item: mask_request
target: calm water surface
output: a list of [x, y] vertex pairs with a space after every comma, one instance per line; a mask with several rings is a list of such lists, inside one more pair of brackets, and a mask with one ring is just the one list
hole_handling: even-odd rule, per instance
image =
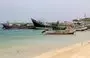
[[56, 45], [60, 46], [61, 44], [61, 46], [73, 44], [78, 42], [82, 42], [86, 40], [89, 40], [90, 38], [89, 33], [90, 35], [90, 31], [77, 32], [73, 35], [45, 35], [41, 34], [41, 31], [43, 30], [4, 30], [0, 28], [0, 47], [5, 46], [5, 47], [15, 45], [24, 45], [25, 44], [30, 45], [28, 44], [34, 45], [38, 45], [36, 44], [41, 45], [45, 45], [43, 44], [48, 45]]
[[[42, 30], [22, 30], [24, 29], [20, 30], [4, 30], [0, 28], [0, 50], [2, 51], [3, 48], [3, 52], [0, 53], [3, 55], [0, 56], [1, 58], [5, 58], [5, 55], [9, 55], [9, 58], [17, 58], [18, 53], [16, 56], [12, 56], [16, 54], [13, 54], [18, 50], [21, 52], [22, 52], [22, 51], [19, 50], [25, 49], [23, 48], [25, 47], [22, 48], [21, 46], [25, 46], [26, 49], [27, 47], [27, 49], [23, 50], [23, 52], [24, 53], [26, 54], [26, 51], [28, 54], [27, 50], [28, 52], [28, 47], [29, 47], [29, 52], [30, 50], [29, 54], [30, 58], [32, 58], [36, 56], [41, 55], [41, 54], [49, 51], [52, 50], [63, 47], [67, 47], [65, 46], [70, 45], [80, 42], [83, 42], [89, 40], [90, 40], [90, 31], [77, 32], [73, 35], [44, 35], [40, 32], [42, 32]], [[7, 49], [9, 48], [12, 49], [8, 51]], [[20, 49], [17, 48], [20, 47]], [[20, 54], [21, 56], [22, 53]]]

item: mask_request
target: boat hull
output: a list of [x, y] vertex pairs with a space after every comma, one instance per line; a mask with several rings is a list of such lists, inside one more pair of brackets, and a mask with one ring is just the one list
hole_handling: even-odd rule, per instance
[[73, 32], [52, 32], [48, 31], [44, 34], [47, 35], [69, 35], [72, 34], [70, 35], [74, 34], [74, 30]]
[[14, 25], [11, 26], [7, 24], [1, 24], [4, 26], [1, 28], [6, 29], [37, 29], [33, 26], [26, 26], [20, 25], [22, 26]]
[[48, 35], [70, 35], [71, 34], [71, 35], [75, 33], [47, 33], [45, 34]]

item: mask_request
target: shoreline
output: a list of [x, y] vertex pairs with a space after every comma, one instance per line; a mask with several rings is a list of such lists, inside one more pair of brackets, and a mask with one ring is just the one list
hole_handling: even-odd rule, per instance
[[[67, 36], [63, 35], [64, 36], [47, 36], [37, 37], [39, 36], [35, 37], [27, 37], [23, 38], [26, 40], [23, 40], [21, 36], [20, 38], [18, 37], [16, 37], [12, 40], [10, 41], [9, 45], [7, 41], [6, 41], [7, 43], [7, 47], [6, 45], [4, 49], [3, 47], [1, 48], [0, 49], [0, 58], [41, 58], [39, 57], [44, 58], [66, 58], [68, 57], [69, 58], [72, 56], [74, 58], [74, 55], [76, 58], [77, 52], [78, 54], [80, 50], [78, 49], [84, 50], [81, 48], [86, 47], [86, 44], [87, 46], [89, 39], [90, 41], [89, 36], [90, 32], [86, 31], [84, 32], [77, 32], [75, 35], [71, 36], [72, 35]], [[10, 37], [10, 39], [14, 38], [12, 37]], [[67, 57], [63, 57], [65, 56], [63, 55], [67, 56]], [[18, 39], [19, 38], [19, 40], [21, 41], [18, 41]], [[1, 45], [3, 46], [2, 43]], [[82, 58], [81, 56], [80, 58]]]
[[[90, 49], [90, 45], [89, 44], [90, 42], [86, 41], [86, 42], [77, 43], [70, 46], [65, 47], [60, 49], [58, 49], [44, 53], [43, 53], [40, 55], [32, 58], [80, 58], [84, 57], [87, 58], [89, 56], [89, 58], [90, 58], [90, 57], [89, 54], [90, 56], [90, 52], [88, 53], [89, 55], [88, 56], [86, 55], [87, 53], [83, 55], [82, 56], [83, 53], [88, 51], [89, 50], [90, 50], [89, 47]], [[89, 48], [87, 48], [88, 46]]]
[[[16, 46], [8, 48], [2, 49], [0, 49], [0, 58], [76, 58], [74, 57], [79, 58], [83, 58], [78, 56], [79, 54], [80, 56], [82, 52], [83, 55], [83, 53], [88, 51], [90, 47], [89, 43], [90, 43], [89, 41], [84, 41], [86, 42], [82, 42], [74, 44], [59, 48], [54, 48], [50, 50], [51, 49], [47, 49], [46, 51], [40, 51], [42, 50], [38, 48], [35, 48], [40, 50], [36, 50], [34, 49], [33, 51], [33, 48], [34, 48], [36, 47], [31, 48], [32, 46], [29, 45], [23, 46], [24, 45], [20, 46]], [[46, 50], [45, 45], [43, 48], [43, 46], [41, 47], [39, 47], [43, 49], [44, 47]], [[90, 52], [87, 53], [90, 54]], [[82, 56], [85, 57], [84, 55]], [[48, 53], [47, 51], [48, 50]]]
[[[56, 49], [57, 45], [56, 47], [52, 46], [43, 45], [45, 46], [41, 45], [36, 45], [38, 46], [34, 45], [36, 46], [30, 45], [21, 45], [23, 46], [19, 45], [17, 46], [11, 46], [7, 48], [0, 48], [0, 58], [32, 58], [45, 52], [47, 52], [47, 51]], [[59, 48], [59, 47], [58, 46], [58, 48]]]

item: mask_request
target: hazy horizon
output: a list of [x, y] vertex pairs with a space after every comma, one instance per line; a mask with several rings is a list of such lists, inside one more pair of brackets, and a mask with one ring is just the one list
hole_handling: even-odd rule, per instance
[[32, 18], [43, 21], [55, 21], [57, 20], [62, 21], [66, 21], [64, 20], [68, 21], [72, 20], [72, 19], [84, 17], [85, 12], [88, 18], [89, 16], [90, 18], [90, 11], [89, 13], [90, 7], [89, 8], [90, 3], [89, 3], [90, 1], [88, 0], [0, 0], [0, 9], [1, 7], [0, 12], [0, 22], [4, 22], [8, 21], [15, 22], [13, 21], [17, 22], [19, 21], [26, 22], [31, 21], [30, 18]]

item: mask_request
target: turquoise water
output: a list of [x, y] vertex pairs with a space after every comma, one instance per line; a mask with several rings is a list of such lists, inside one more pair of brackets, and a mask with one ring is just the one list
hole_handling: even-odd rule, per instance
[[[2, 51], [1, 54], [0, 58], [1, 56], [1, 58], [5, 58], [4, 56], [6, 55], [7, 58], [7, 55], [12, 58], [14, 57], [18, 58], [19, 58], [21, 57], [17, 57], [18, 54], [16, 54], [17, 55], [15, 56], [12, 55], [15, 55], [15, 53], [18, 51], [23, 52], [19, 54], [20, 55], [24, 55], [28, 53], [27, 51], [29, 51], [29, 54], [30, 58], [32, 58], [36, 56], [41, 55], [41, 54], [52, 50], [55, 49], [63, 47], [67, 47], [65, 46], [70, 45], [77, 43], [82, 42], [89, 40], [90, 40], [90, 31], [77, 32], [73, 35], [45, 35], [41, 33], [43, 31], [41, 30], [28, 30], [30, 29], [26, 30], [25, 29], [23, 30], [24, 29], [19, 30], [13, 29], [15, 30], [4, 30], [0, 28], [0, 51]], [[12, 57], [10, 56], [14, 56], [13, 57]], [[10, 53], [11, 51], [11, 55]], [[22, 47], [23, 46], [25, 47]], [[8, 49], [9, 48], [11, 49]]]
[[[54, 36], [50, 35], [44, 35], [40, 32], [43, 30], [28, 30], [30, 29], [26, 30], [22, 30], [24, 29], [18, 30], [4, 30], [0, 28], [0, 47], [5, 46], [6, 47], [10, 46], [14, 45], [12, 46], [17, 45], [25, 45], [23, 44], [30, 45], [28, 44], [33, 45], [51, 45], [56, 46], [54, 45], [61, 46], [73, 44], [79, 42], [86, 41], [84, 40], [89, 40], [90, 36], [89, 38], [89, 35], [85, 35], [90, 33], [89, 30], [87, 33], [86, 31], [82, 32], [78, 32], [73, 35], [52, 35]], [[83, 38], [86, 36], [87, 38]], [[85, 36], [83, 36], [84, 34]]]
[[39, 39], [36, 37], [40, 36], [38, 37], [43, 36], [41, 34], [41, 30], [35, 31], [37, 30], [6, 30], [0, 29], [0, 45], [7, 45], [20, 44], [26, 44], [24, 43], [28, 44], [26, 43], [30, 41], [31, 43], [31, 41], [37, 39], [35, 38]]

